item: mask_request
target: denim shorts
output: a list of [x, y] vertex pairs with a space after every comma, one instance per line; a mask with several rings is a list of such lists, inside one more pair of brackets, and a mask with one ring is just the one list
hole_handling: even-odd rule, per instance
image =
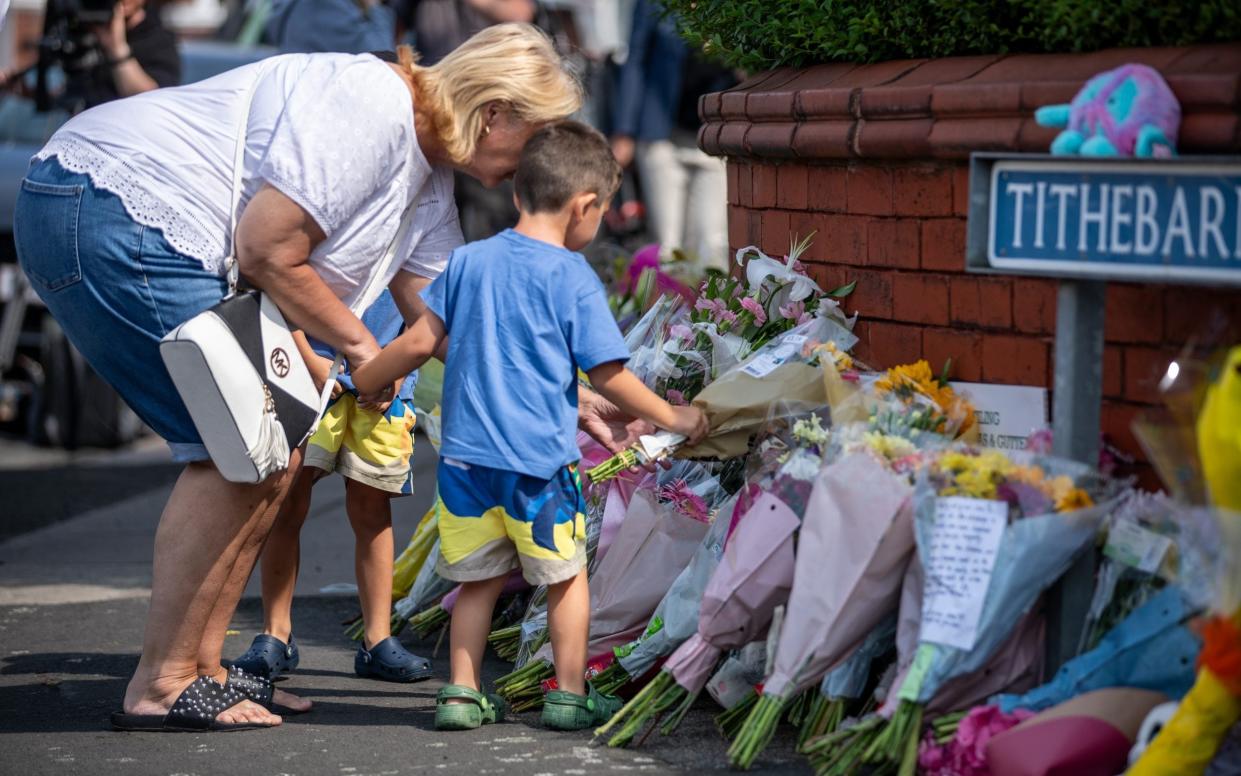
[[110, 383], [141, 419], [168, 442], [175, 460], [183, 462], [209, 460], [207, 452], [157, 350], [161, 339], [175, 327], [219, 302], [228, 290], [225, 279], [205, 269], [200, 261], [175, 252], [159, 230], [134, 222], [116, 195], [93, 186], [88, 176], [64, 169], [54, 157], [34, 163], [23, 182], [16, 202], [14, 234], [19, 263], [33, 286], [68, 337], [93, 368]]

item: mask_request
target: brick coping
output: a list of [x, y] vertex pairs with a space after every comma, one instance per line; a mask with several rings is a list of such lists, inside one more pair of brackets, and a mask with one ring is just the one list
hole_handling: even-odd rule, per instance
[[728, 91], [704, 95], [700, 100], [699, 146], [712, 155], [797, 160], [966, 158], [972, 150], [1045, 151], [1057, 131], [1035, 125], [1032, 112], [1041, 105], [1068, 102], [1090, 76], [1125, 63], [1140, 62], [1160, 70], [1181, 102], [1183, 114], [1179, 146], [1183, 153], [1235, 153], [1241, 146], [1241, 43], [1112, 50], [1083, 54], [978, 56], [890, 61], [868, 65], [838, 63], [800, 69], [782, 68], [759, 74]]

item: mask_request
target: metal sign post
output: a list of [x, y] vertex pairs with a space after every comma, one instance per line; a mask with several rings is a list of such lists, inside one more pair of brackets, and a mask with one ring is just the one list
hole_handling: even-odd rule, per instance
[[[1038, 276], [1059, 279], [1054, 361], [1053, 447], [1055, 454], [1095, 466], [1100, 445], [1106, 280], [1241, 286], [1241, 158], [1181, 158], [1160, 160], [1092, 159], [1029, 155], [977, 153], [971, 157], [966, 267], [969, 272]], [[1094, 586], [1094, 555], [1087, 552], [1049, 593], [1048, 608], [1047, 666], [1049, 675], [1076, 654]]]

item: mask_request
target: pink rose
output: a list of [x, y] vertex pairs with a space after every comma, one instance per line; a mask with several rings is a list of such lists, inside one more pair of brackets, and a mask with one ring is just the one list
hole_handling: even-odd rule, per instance
[[671, 404], [675, 406], [683, 406], [687, 404], [683, 392], [675, 389], [669, 389], [666, 393], [666, 400]]
[[678, 323], [669, 328], [669, 333], [674, 338], [683, 341], [691, 339], [693, 335], [692, 329], [688, 326], [682, 323]]
[[755, 299], [751, 297], [746, 297], [741, 300], [741, 306], [753, 315], [756, 325], [761, 326], [765, 324], [767, 320], [767, 315], [761, 304]]

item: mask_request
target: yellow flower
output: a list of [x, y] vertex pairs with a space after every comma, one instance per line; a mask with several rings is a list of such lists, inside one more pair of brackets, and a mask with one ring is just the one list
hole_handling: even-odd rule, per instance
[[1085, 490], [1076, 487], [1069, 476], [1060, 476], [1053, 479], [1049, 483], [1051, 490], [1050, 496], [1054, 502], [1056, 511], [1063, 512], [1084, 508], [1092, 506], [1094, 502]]

